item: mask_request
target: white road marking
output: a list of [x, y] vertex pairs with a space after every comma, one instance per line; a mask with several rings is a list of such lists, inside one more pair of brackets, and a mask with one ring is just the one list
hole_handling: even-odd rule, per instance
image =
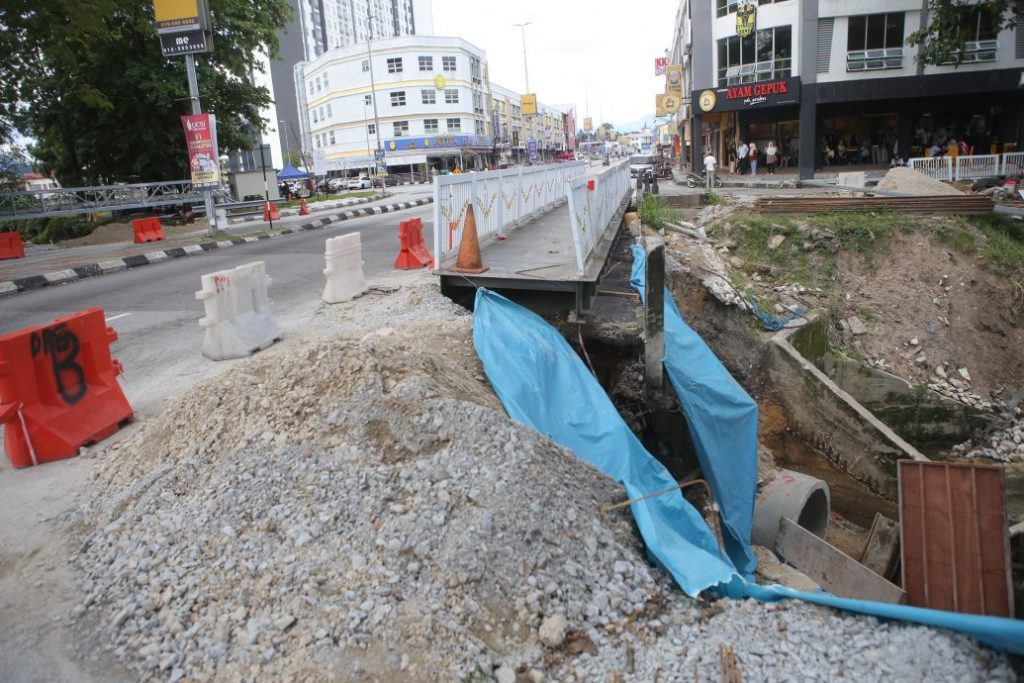
[[127, 316], [132, 315], [132, 312], [128, 312], [126, 313], [125, 313], [110, 317], [106, 318], [106, 322], [110, 322]]

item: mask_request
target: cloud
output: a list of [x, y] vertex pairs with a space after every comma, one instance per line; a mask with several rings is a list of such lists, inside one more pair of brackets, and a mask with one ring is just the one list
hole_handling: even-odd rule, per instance
[[520, 0], [498, 3], [463, 0], [433, 0], [433, 22], [435, 35], [460, 37], [486, 51], [490, 80], [515, 91], [525, 92], [522, 33], [515, 23], [532, 22], [525, 29], [530, 87], [544, 104], [575, 104], [580, 118], [588, 111], [597, 126], [601, 121], [625, 122], [653, 113], [655, 94], [664, 91], [664, 77], [654, 77], [654, 62], [670, 46], [678, 0], [649, 0], [629, 6], [610, 7], [600, 2], [568, 2], [556, 0]]

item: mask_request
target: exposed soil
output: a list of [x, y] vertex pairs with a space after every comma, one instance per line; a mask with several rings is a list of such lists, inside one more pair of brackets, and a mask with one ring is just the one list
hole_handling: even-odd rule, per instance
[[[98, 227], [91, 233], [83, 237], [61, 241], [55, 245], [61, 248], [67, 248], [126, 242], [132, 242], [134, 235], [130, 221], [107, 223]], [[191, 223], [176, 225], [162, 220], [163, 231], [168, 238], [180, 237], [193, 233], [205, 234], [208, 227], [206, 219], [198, 219]]]

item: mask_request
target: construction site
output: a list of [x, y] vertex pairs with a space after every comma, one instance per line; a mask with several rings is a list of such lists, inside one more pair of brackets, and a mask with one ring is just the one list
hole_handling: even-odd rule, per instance
[[[1017, 681], [1024, 672], [1024, 304], [1024, 204], [1006, 183], [942, 182], [912, 169], [793, 187], [730, 184], [712, 191], [634, 179], [619, 165], [538, 167], [531, 206], [508, 203], [501, 170], [434, 179], [432, 220], [402, 219], [394, 268], [365, 275], [358, 222], [308, 259], [321, 295], [278, 306], [272, 262], [247, 263], [240, 239], [232, 268], [204, 274], [186, 338], [119, 356], [132, 331], [86, 311], [42, 326], [0, 330], [0, 411], [8, 460], [0, 466], [0, 681], [456, 681], [464, 683], [775, 681]], [[0, 306], [26, 301], [50, 289], [12, 293]], [[157, 277], [191, 258], [145, 268]], [[128, 282], [128, 270], [88, 281]], [[253, 291], [243, 311], [233, 290]]]

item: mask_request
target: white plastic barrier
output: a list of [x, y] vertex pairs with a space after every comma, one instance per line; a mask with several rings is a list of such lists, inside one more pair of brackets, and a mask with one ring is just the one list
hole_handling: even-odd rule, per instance
[[264, 261], [259, 261], [201, 276], [202, 290], [196, 293], [196, 298], [204, 303], [205, 316], [199, 321], [205, 332], [202, 348], [203, 355], [213, 360], [220, 360], [245, 357], [256, 351], [267, 348], [282, 337], [282, 332], [271, 311], [268, 290], [271, 279], [266, 275]]
[[365, 293], [368, 289], [363, 270], [364, 263], [361, 258], [361, 235], [357, 232], [327, 239], [325, 256], [326, 266], [323, 272], [326, 277], [326, 284], [322, 297], [324, 302], [334, 304], [348, 301]]
[[927, 176], [939, 180], [953, 181], [953, 167], [952, 158], [947, 156], [941, 157], [932, 157], [910, 158], [907, 163], [908, 167], [918, 171]]
[[1000, 155], [992, 154], [990, 155], [961, 155], [956, 158], [954, 173], [955, 179], [975, 179], [999, 176], [1001, 171]]
[[443, 261], [456, 253], [460, 245], [466, 209], [472, 201], [478, 238], [481, 242], [504, 233], [534, 216], [546, 211], [565, 200], [564, 183], [585, 174], [586, 164], [579, 162], [551, 164], [502, 170], [438, 176], [434, 179], [434, 242], [435, 268], [440, 268]]

